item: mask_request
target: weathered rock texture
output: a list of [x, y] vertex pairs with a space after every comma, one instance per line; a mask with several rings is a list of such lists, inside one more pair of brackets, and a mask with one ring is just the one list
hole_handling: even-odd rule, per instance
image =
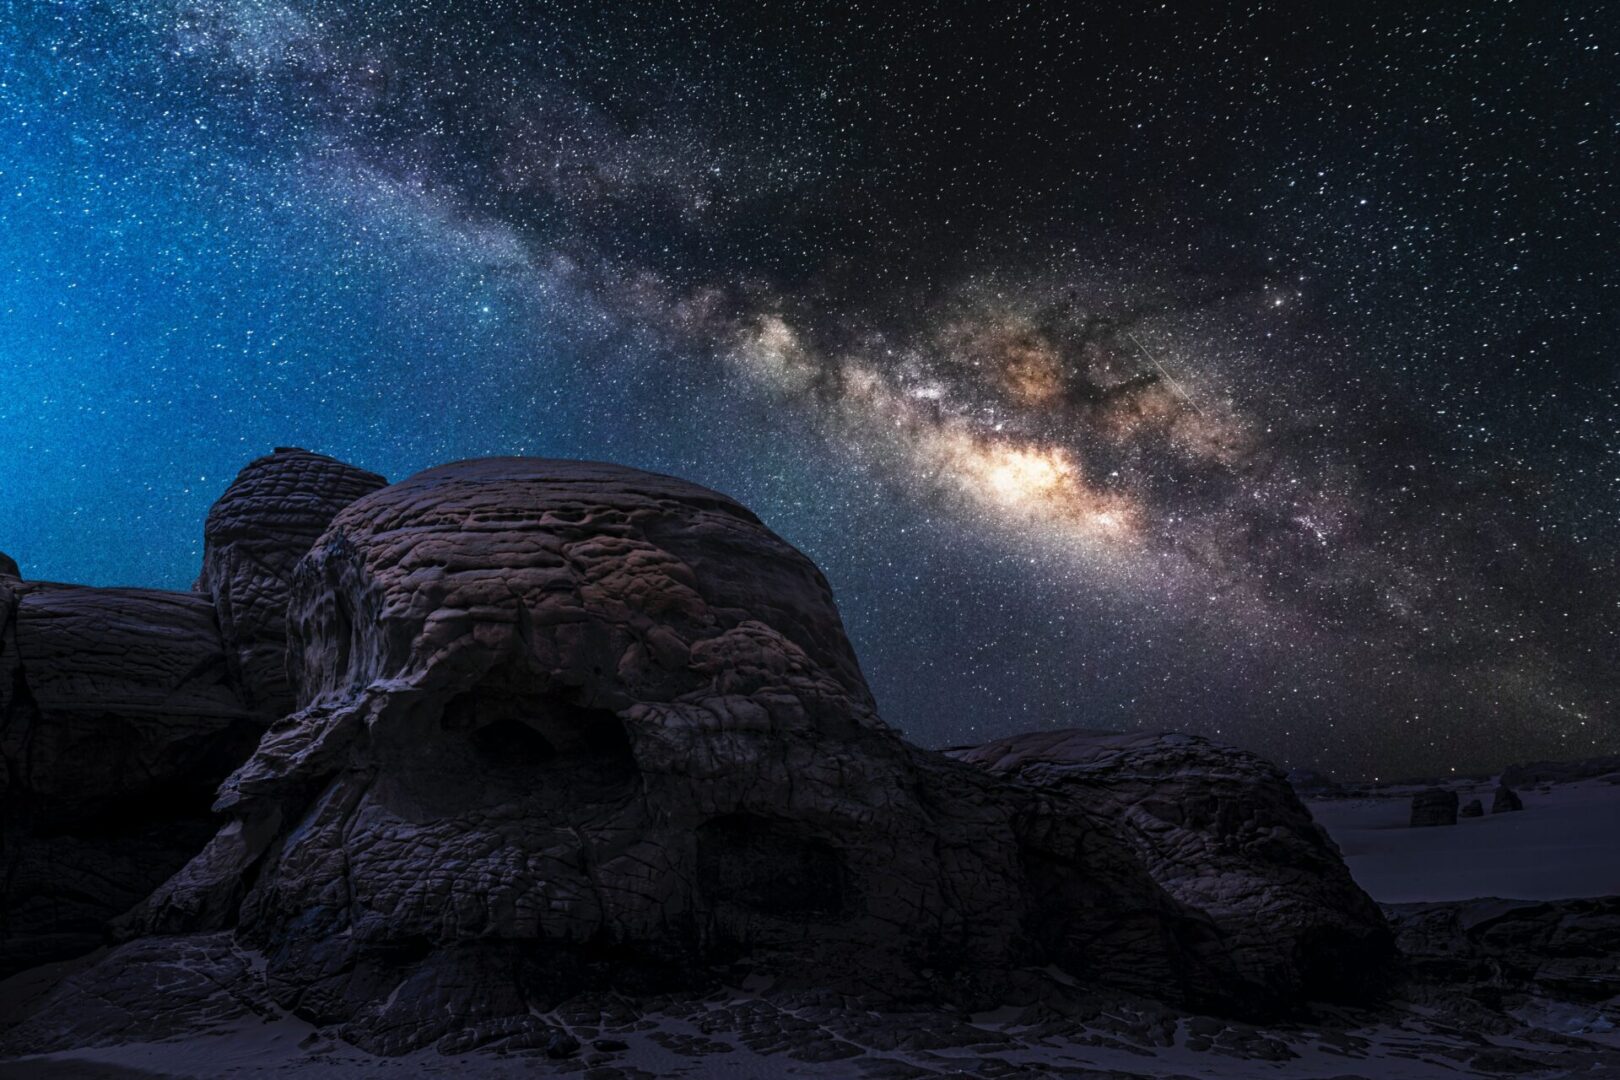
[[1492, 813], [1515, 812], [1524, 810], [1524, 805], [1519, 795], [1504, 783], [1498, 786], [1493, 796]]
[[[116, 926], [131, 942], [61, 984], [32, 1020], [36, 1049], [75, 1027], [62, 1017], [90, 1010], [92, 1032], [168, 1030], [155, 998], [174, 986], [182, 1008], [209, 1009], [207, 984], [261, 983], [269, 1000], [377, 1052], [550, 1044], [558, 1035], [540, 1016], [583, 987], [630, 991], [699, 984], [739, 961], [789, 987], [966, 1008], [993, 1004], [1035, 972], [1226, 1011], [1280, 1012], [1308, 996], [1345, 999], [1375, 991], [1390, 945], [1381, 919], [1279, 773], [1252, 756], [1189, 737], [1039, 736], [993, 744], [956, 760], [910, 747], [879, 720], [822, 574], [733, 500], [682, 481], [602, 464], [503, 458], [441, 466], [394, 485], [305, 451], [280, 451], [247, 467], [210, 516], [201, 596], [0, 583], [0, 746], [6, 757], [7, 928], [16, 965], [96, 945], [107, 917], [176, 870]], [[262, 731], [256, 750], [219, 787], [210, 824], [206, 796]], [[256, 990], [235, 995], [231, 1009], [267, 1010]]]
[[1078, 804], [1051, 813], [1054, 796], [909, 747], [878, 720], [822, 574], [737, 503], [693, 484], [607, 465], [499, 458], [440, 467], [363, 497], [339, 513], [291, 577], [290, 668], [301, 710], [271, 728], [254, 756], [224, 784], [217, 807], [233, 820], [195, 861], [157, 892], [132, 926], [191, 931], [238, 923], [244, 939], [266, 950], [278, 1001], [376, 1050], [395, 1053], [448, 1037], [467, 1025], [524, 1026], [562, 990], [605, 971], [617, 985], [665, 982], [731, 956], [767, 957], [781, 974], [892, 995], [952, 993], [1011, 965], [1056, 963], [1081, 977], [1130, 984], [1169, 997], [1222, 999], [1236, 979], [1209, 920], [1172, 901], [1108, 824]]
[[1458, 819], [1459, 797], [1456, 792], [1440, 788], [1430, 788], [1413, 795], [1410, 820], [1410, 827], [1423, 827], [1455, 825]]
[[1054, 731], [1020, 735], [952, 753], [999, 776], [1014, 778], [1055, 796], [1042, 810], [1061, 817], [1083, 807], [1111, 822], [1144, 862], [1157, 882], [1185, 907], [1212, 920], [1240, 978], [1228, 992], [1263, 1000], [1364, 1000], [1386, 981], [1392, 958], [1392, 943], [1378, 908], [1352, 880], [1334, 844], [1316, 824], [1280, 770], [1252, 754], [1186, 734], [1107, 734], [1083, 731]]
[[191, 594], [56, 585], [0, 579], [0, 847], [0, 975], [93, 948], [102, 941], [106, 922], [136, 903], [195, 854], [218, 827], [208, 810], [217, 784], [249, 754], [263, 723], [247, 713], [233, 687], [210, 603]]
[[1408, 957], [1412, 978], [1435, 986], [1471, 988], [1495, 1007], [1505, 995], [1535, 995], [1563, 1001], [1609, 1002], [1620, 1006], [1620, 896], [1542, 902], [1492, 899], [1385, 906], [1403, 954]]
[[331, 458], [297, 448], [281, 448], [248, 464], [213, 506], [206, 520], [203, 570], [194, 589], [212, 598], [232, 666], [250, 708], [277, 717], [293, 709], [293, 692], [286, 673], [286, 614], [292, 570], [339, 511], [362, 495], [386, 485], [382, 477]]

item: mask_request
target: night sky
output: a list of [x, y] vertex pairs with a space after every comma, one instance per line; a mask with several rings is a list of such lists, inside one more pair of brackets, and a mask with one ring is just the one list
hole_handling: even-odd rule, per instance
[[1620, 235], [1620, 17], [1611, 3], [1154, 5], [1075, 15], [1072, 5], [897, 6], [379, 3], [296, 0], [68, 2], [0, 3], [0, 542], [32, 578], [186, 588], [197, 573], [205, 511], [242, 464], [277, 445], [304, 445], [397, 478], [447, 459], [510, 453], [610, 460], [685, 476], [736, 496], [825, 569], [886, 719], [928, 746], [1056, 726], [1192, 729], [1340, 775], [1408, 775], [1620, 750], [1620, 377], [1616, 360]]

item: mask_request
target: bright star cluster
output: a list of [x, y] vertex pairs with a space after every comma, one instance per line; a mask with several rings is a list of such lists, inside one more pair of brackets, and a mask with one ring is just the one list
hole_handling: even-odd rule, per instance
[[1620, 749], [1620, 365], [1616, 365], [1620, 25], [1602, 5], [1196, 5], [755, 5], [376, 0], [83, 0], [9, 5], [0, 67], [1, 342], [0, 546], [37, 577], [185, 587], [195, 573], [203, 514], [238, 466], [275, 445], [304, 444], [395, 477], [449, 459], [504, 452], [605, 459], [683, 475], [737, 496], [826, 569], [885, 717], [922, 743], [945, 746], [1038, 727], [1185, 728], [1340, 775], [1438, 772]]

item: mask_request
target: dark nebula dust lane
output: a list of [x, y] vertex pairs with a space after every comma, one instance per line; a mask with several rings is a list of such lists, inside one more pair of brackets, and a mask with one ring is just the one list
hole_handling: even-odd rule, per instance
[[[0, 197], [7, 201], [4, 372], [6, 547], [39, 576], [182, 586], [194, 572], [196, 516], [245, 459], [297, 441], [397, 477], [447, 457], [517, 452], [615, 460], [683, 475], [737, 495], [827, 570], [886, 718], [926, 744], [965, 743], [1031, 727], [1188, 728], [1341, 774], [1434, 772], [1616, 748], [1620, 625], [1620, 385], [1615, 374], [1617, 18], [1600, 3], [1431, 12], [1390, 4], [1306, 16], [1280, 6], [1144, 7], [1078, 15], [1058, 5], [980, 10], [795, 5], [735, 13], [704, 6], [215, 2], [8, 6], [0, 85]], [[112, 493], [144, 507], [134, 521], [105, 509]]]

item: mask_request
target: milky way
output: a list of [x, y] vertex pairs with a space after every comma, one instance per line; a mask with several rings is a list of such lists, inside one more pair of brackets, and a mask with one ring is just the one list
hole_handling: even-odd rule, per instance
[[243, 460], [276, 444], [303, 443], [396, 476], [450, 457], [519, 452], [616, 460], [684, 475], [737, 495], [826, 568], [887, 718], [936, 746], [1040, 726], [1178, 727], [1218, 734], [1286, 761], [1354, 773], [1463, 769], [1620, 747], [1616, 310], [1614, 18], [1600, 4], [1436, 16], [1394, 6], [1313, 18], [1258, 4], [1181, 15], [1156, 6], [1092, 17], [1036, 8], [981, 13], [781, 7], [737, 17], [695, 7], [639, 15], [582, 5], [240, 2], [10, 6], [1, 98], [13, 137], [0, 156], [9, 221], [5, 425], [15, 435], [0, 469], [10, 520], [0, 545], [42, 576], [183, 586], [193, 572], [202, 510]]

